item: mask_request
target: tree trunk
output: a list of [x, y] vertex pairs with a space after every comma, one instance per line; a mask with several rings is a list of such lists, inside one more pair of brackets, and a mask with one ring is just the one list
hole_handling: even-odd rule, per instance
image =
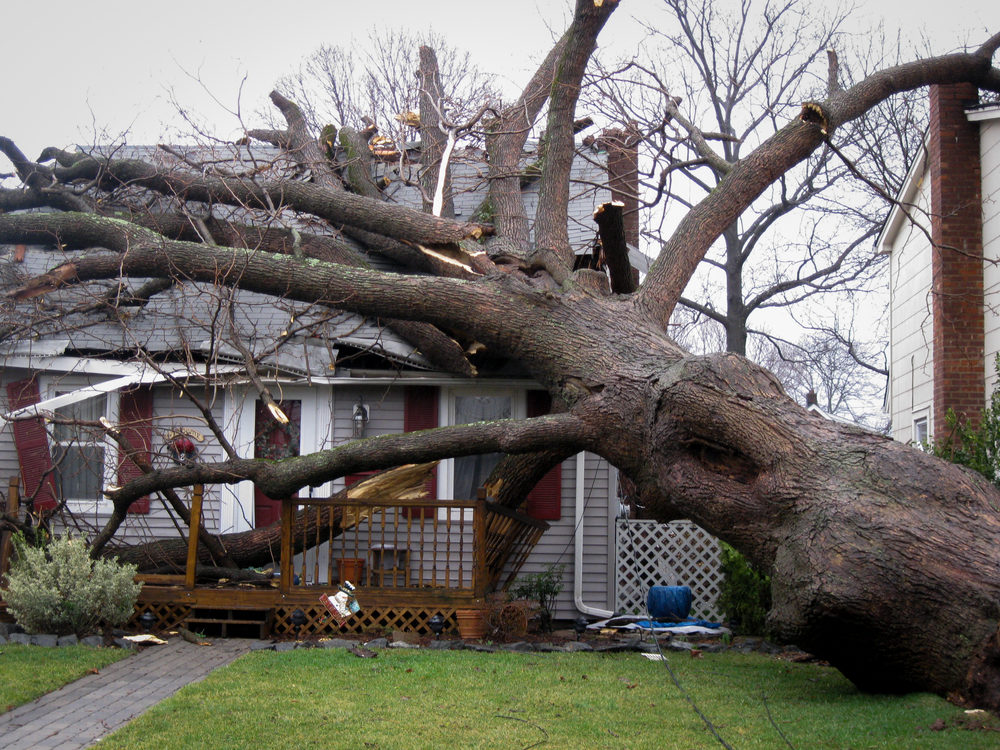
[[768, 622], [778, 636], [828, 660], [863, 690], [894, 692], [918, 690], [958, 694], [983, 707], [1000, 710], [1000, 653], [996, 636], [1000, 612], [1000, 568], [997, 563], [997, 541], [1000, 537], [1000, 493], [981, 476], [886, 438], [812, 416], [787, 398], [767, 372], [734, 355], [688, 358], [672, 368], [661, 368], [644, 419], [652, 426], [646, 450], [633, 444], [615, 462], [636, 478], [645, 507], [662, 520], [684, 516], [731, 543], [772, 578], [773, 607]]
[[[243, 568], [277, 565], [280, 557], [281, 537], [281, 525], [279, 521], [266, 526], [243, 532], [217, 535], [232, 562]], [[106, 549], [105, 556], [117, 558], [120, 562], [135, 564], [143, 572], [171, 568], [179, 572], [184, 572], [187, 556], [187, 540], [179, 538], [172, 538], [126, 547]], [[339, 508], [331, 515], [330, 509], [324, 509], [318, 524], [315, 511], [308, 513], [300, 511], [294, 520], [295, 554], [302, 551], [304, 539], [327, 538], [332, 525], [335, 535], [339, 534], [339, 528], [341, 513]], [[199, 565], [214, 566], [214, 562], [204, 545], [199, 545], [198, 554]]]

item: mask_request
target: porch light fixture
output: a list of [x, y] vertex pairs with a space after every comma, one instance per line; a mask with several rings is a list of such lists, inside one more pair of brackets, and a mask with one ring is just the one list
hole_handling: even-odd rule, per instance
[[427, 622], [436, 639], [439, 639], [444, 629], [445, 621], [440, 613], [437, 613]]
[[291, 620], [294, 630], [296, 640], [298, 640], [301, 627], [306, 623], [306, 616], [302, 609], [296, 608], [291, 615]]
[[353, 433], [353, 437], [359, 438], [364, 436], [370, 416], [369, 406], [365, 404], [362, 397], [354, 406], [352, 415]]

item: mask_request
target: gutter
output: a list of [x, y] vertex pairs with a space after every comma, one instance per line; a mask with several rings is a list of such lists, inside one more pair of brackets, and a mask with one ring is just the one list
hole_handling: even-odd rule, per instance
[[605, 619], [613, 617], [616, 613], [605, 609], [589, 606], [583, 602], [583, 549], [584, 545], [583, 532], [583, 520], [585, 493], [585, 452], [581, 451], [576, 458], [576, 486], [574, 540], [575, 544], [574, 565], [574, 604], [577, 610], [583, 614]]

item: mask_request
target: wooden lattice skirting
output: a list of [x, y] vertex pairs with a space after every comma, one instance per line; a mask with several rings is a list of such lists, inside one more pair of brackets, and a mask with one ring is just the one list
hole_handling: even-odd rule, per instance
[[276, 608], [273, 626], [274, 635], [295, 635], [295, 630], [290, 618], [295, 609], [302, 609], [307, 619], [300, 631], [300, 636], [375, 633], [380, 634], [398, 630], [425, 635], [433, 634], [427, 622], [436, 614], [441, 614], [445, 622], [444, 633], [458, 629], [454, 609], [401, 607], [377, 607], [363, 609], [361, 613], [350, 618], [341, 626], [336, 623], [325, 608], [319, 606], [280, 606]]
[[[321, 605], [311, 606], [282, 605], [275, 607], [271, 634], [276, 636], [295, 635], [295, 628], [291, 621], [292, 612], [301, 608], [306, 617], [306, 621], [297, 634], [302, 637], [315, 636], [334, 636], [340, 634], [380, 634], [397, 630], [416, 633], [420, 635], [432, 635], [428, 621], [438, 613], [444, 618], [444, 633], [457, 632], [457, 621], [454, 608], [422, 607], [376, 607], [364, 610], [359, 614], [347, 620], [343, 626], [338, 625]], [[185, 622], [192, 613], [192, 607], [188, 604], [168, 602], [138, 603], [127, 628], [136, 631], [145, 629], [139, 617], [148, 610], [156, 617], [152, 630], [161, 632], [174, 629]]]

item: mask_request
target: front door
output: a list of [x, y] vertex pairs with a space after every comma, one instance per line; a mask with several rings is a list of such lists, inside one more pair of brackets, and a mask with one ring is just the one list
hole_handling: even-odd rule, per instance
[[[288, 424], [283, 424], [275, 419], [263, 401], [257, 399], [255, 413], [254, 446], [254, 457], [275, 460], [299, 455], [301, 446], [301, 400], [285, 400], [278, 404], [289, 420]], [[255, 528], [263, 527], [280, 520], [281, 503], [279, 499], [272, 499], [255, 487]]]

